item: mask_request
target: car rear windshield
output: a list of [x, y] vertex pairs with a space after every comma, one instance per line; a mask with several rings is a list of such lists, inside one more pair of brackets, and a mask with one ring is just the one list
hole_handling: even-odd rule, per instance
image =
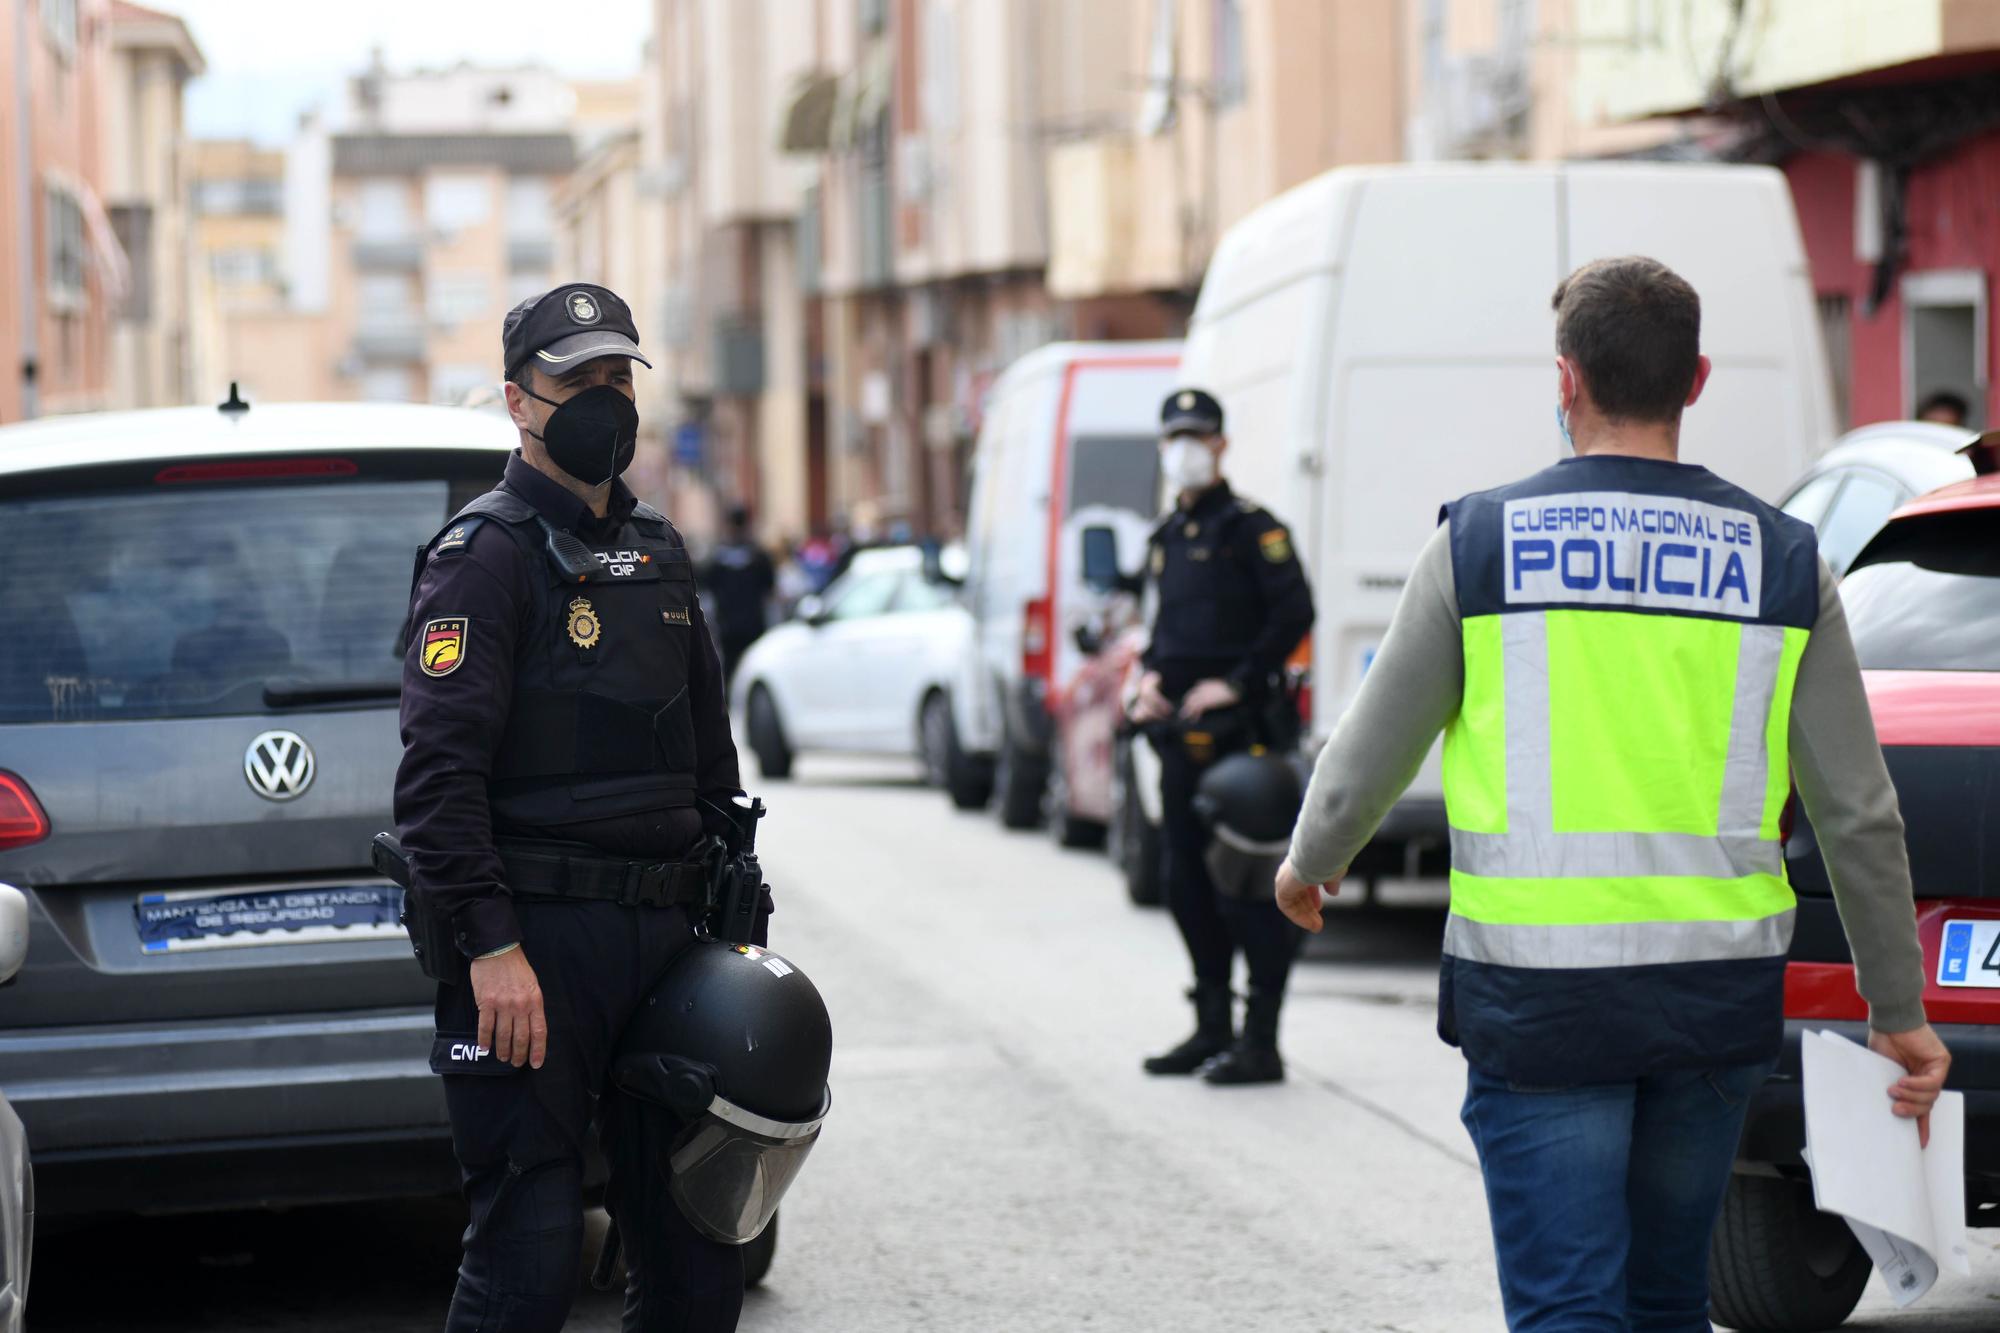
[[1842, 599], [1863, 669], [1981, 671], [2000, 670], [2000, 511], [1974, 510], [1895, 521], [1877, 537], [1841, 584]]
[[1149, 436], [1079, 435], [1069, 442], [1070, 468], [1068, 511], [1074, 513], [1088, 506], [1099, 505], [1152, 516], [1158, 508], [1159, 449], [1156, 441]]
[[359, 478], [335, 483], [175, 486], [0, 497], [0, 723], [183, 717], [262, 712], [289, 703], [392, 698], [400, 675], [399, 643], [415, 553], [464, 500], [490, 486], [491, 481]]

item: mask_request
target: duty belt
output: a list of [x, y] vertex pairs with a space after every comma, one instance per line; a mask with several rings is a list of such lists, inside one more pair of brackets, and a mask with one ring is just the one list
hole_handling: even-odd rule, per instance
[[706, 862], [688, 861], [651, 862], [606, 856], [582, 844], [505, 839], [497, 841], [509, 888], [514, 894], [611, 901], [628, 906], [664, 907], [705, 903], [709, 892], [709, 867]]

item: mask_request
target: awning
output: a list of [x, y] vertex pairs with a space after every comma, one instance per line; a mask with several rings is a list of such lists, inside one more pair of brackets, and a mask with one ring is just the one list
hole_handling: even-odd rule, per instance
[[784, 153], [814, 154], [826, 152], [831, 146], [832, 125], [840, 91], [840, 81], [837, 75], [819, 71], [802, 73], [795, 82], [784, 113], [779, 148]]
[[893, 90], [893, 65], [891, 49], [886, 42], [878, 42], [856, 68], [843, 77], [833, 111], [829, 133], [831, 150], [842, 151], [851, 148], [865, 131], [887, 113]]

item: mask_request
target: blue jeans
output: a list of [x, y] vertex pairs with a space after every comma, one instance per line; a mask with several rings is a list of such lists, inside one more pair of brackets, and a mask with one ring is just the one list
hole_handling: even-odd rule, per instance
[[1750, 1097], [1770, 1074], [1770, 1063], [1695, 1071], [1676, 1071], [1620, 1083], [1543, 1087], [1522, 1086], [1471, 1067], [1462, 1116], [1481, 1160], [1508, 1329], [1523, 1333], [1708, 1333], [1708, 1249]]

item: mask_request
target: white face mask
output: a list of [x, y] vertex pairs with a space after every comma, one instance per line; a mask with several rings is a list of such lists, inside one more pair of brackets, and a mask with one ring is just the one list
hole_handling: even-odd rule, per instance
[[1162, 450], [1162, 467], [1169, 484], [1179, 491], [1201, 490], [1214, 483], [1217, 478], [1217, 460], [1215, 452], [1206, 444], [1190, 438], [1176, 438], [1169, 441]]

